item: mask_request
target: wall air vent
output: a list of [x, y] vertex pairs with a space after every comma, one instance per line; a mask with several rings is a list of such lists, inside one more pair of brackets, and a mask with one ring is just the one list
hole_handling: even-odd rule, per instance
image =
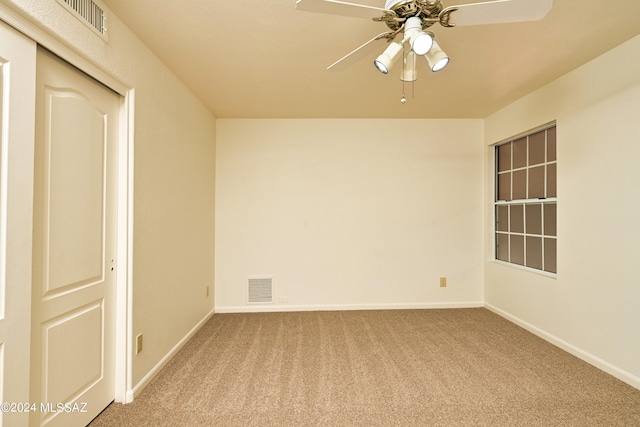
[[257, 278], [248, 278], [248, 303], [273, 303], [273, 287], [272, 278], [268, 277], [261, 277]]
[[101, 4], [99, 0], [57, 0], [57, 2], [63, 6], [95, 33], [100, 36], [103, 40], [107, 41], [107, 11], [105, 6]]

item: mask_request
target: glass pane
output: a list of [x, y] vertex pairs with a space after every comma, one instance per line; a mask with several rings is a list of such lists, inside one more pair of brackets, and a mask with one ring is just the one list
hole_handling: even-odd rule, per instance
[[556, 126], [547, 130], [547, 162], [556, 161]]
[[511, 143], [507, 143], [497, 147], [498, 155], [497, 161], [498, 163], [498, 171], [500, 172], [505, 171], [511, 169]]
[[524, 167], [526, 166], [527, 152], [527, 141], [526, 137], [516, 140], [512, 143], [513, 147], [513, 169]]
[[542, 269], [542, 238], [538, 237], [526, 237], [526, 266], [537, 269]]
[[508, 232], [508, 206], [504, 205], [505, 206], [497, 206], [496, 213], [496, 231], [503, 231]]
[[505, 261], [509, 261], [509, 236], [506, 234], [497, 234], [496, 237], [497, 246], [496, 251], [496, 259]]
[[529, 165], [533, 165], [540, 164], [545, 162], [545, 138], [546, 132], [542, 131], [536, 133], [529, 136]]
[[557, 167], [555, 163], [547, 165], [547, 192], [546, 197], [550, 198], [551, 197], [557, 197], [556, 187], [556, 183]]
[[555, 203], [553, 204], [544, 204], [544, 234], [548, 236], [556, 236], [556, 223], [557, 207]]
[[526, 206], [526, 234], [542, 234], [542, 204], [532, 204]]
[[511, 235], [510, 244], [510, 262], [515, 264], [524, 265], [524, 236]]
[[526, 199], [526, 170], [521, 170], [513, 172], [513, 183], [512, 196], [512, 200], [522, 199]]
[[498, 175], [498, 189], [497, 200], [511, 200], [511, 174], [512, 173], [509, 172]]
[[545, 166], [538, 166], [529, 169], [529, 188], [528, 198], [545, 198], [545, 191], [544, 172]]
[[511, 205], [510, 226], [510, 231], [518, 233], [524, 233], [524, 210], [523, 205]]
[[557, 256], [556, 239], [544, 239], [544, 270], [554, 273], [557, 273]]

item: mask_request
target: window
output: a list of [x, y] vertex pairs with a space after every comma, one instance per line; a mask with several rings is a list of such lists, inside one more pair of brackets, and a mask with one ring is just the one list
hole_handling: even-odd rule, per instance
[[495, 210], [495, 258], [499, 260], [556, 274], [556, 222], [557, 210], [556, 177], [557, 164], [556, 155], [556, 124], [551, 126], [495, 146], [496, 179]]

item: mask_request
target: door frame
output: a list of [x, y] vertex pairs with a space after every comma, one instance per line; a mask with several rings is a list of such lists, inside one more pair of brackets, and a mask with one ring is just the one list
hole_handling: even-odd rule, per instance
[[115, 384], [114, 397], [116, 402], [129, 403], [133, 401], [134, 395], [132, 387], [132, 281], [133, 247], [134, 133], [135, 89], [124, 84], [118, 79], [102, 70], [74, 51], [65, 43], [53, 37], [36, 24], [28, 20], [0, 2], [0, 19], [10, 26], [120, 95], [121, 102], [119, 108], [120, 123], [118, 143], [118, 174], [117, 247], [116, 307], [115, 326]]

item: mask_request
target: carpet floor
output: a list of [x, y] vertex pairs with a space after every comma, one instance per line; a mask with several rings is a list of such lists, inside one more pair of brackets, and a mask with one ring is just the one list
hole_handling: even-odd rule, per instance
[[131, 404], [113, 403], [91, 423], [91, 427], [116, 426], [640, 426], [640, 391], [567, 353], [486, 309], [466, 309], [310, 312], [280, 313], [215, 314], [176, 355]]

